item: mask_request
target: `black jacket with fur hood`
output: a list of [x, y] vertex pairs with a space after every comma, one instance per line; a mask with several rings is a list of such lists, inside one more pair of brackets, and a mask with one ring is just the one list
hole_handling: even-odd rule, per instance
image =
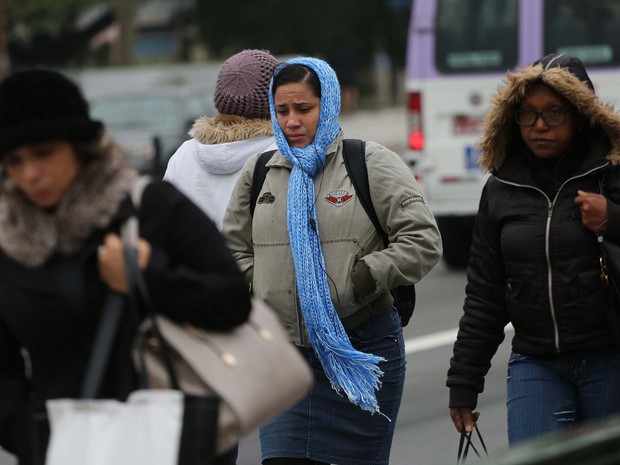
[[[30, 464], [29, 420], [31, 408], [41, 408], [45, 399], [78, 395], [107, 288], [99, 278], [96, 259], [98, 246], [108, 231], [118, 232], [121, 222], [136, 211], [127, 196], [136, 177], [116, 156], [88, 165], [54, 212], [39, 210], [3, 179], [6, 207], [0, 218], [0, 446], [17, 454], [21, 464]], [[168, 182], [153, 182], [145, 188], [139, 213], [140, 235], [152, 245], [152, 254], [145, 275], [157, 311], [177, 321], [188, 321], [205, 328], [227, 329], [246, 321], [250, 310], [250, 301], [246, 283], [215, 225], [191, 202]], [[127, 312], [100, 395], [122, 399], [136, 387], [130, 352], [134, 326]], [[22, 347], [28, 352], [29, 363], [24, 362]]]
[[[511, 321], [515, 331], [512, 346], [514, 351], [531, 356], [550, 357], [559, 354], [612, 347], [612, 338], [606, 314], [605, 285], [601, 279], [600, 251], [595, 234], [582, 225], [579, 208], [573, 203], [578, 189], [593, 192], [603, 192], [609, 201], [609, 220], [607, 237], [620, 239], [620, 173], [616, 166], [620, 163], [620, 116], [597, 99], [581, 63], [556, 55], [510, 75], [494, 97], [485, 119], [484, 132], [479, 144], [482, 152], [479, 162], [491, 174], [482, 194], [474, 230], [467, 275], [466, 298], [446, 384], [450, 389], [450, 407], [475, 408], [492, 358], [504, 337], [504, 326]], [[572, 103], [583, 118], [583, 124], [563, 159], [547, 172], [529, 151], [521, 138], [514, 114], [532, 84], [541, 80]]]

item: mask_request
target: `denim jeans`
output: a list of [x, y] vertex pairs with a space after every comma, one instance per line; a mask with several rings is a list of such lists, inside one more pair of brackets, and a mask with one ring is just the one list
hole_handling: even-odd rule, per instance
[[580, 423], [620, 412], [620, 355], [612, 350], [577, 353], [548, 358], [538, 358], [519, 354], [513, 352], [508, 363], [507, 396], [508, 438], [510, 447], [523, 441], [535, 438], [543, 434], [574, 428]]

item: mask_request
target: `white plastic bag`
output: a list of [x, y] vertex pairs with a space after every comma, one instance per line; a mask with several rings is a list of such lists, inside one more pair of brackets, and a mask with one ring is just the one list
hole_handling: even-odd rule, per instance
[[132, 392], [126, 403], [113, 400], [65, 399], [48, 400], [47, 405], [51, 434], [46, 459], [46, 465], [176, 465], [178, 456], [183, 417], [184, 394], [174, 390], [164, 390], [150, 389]]

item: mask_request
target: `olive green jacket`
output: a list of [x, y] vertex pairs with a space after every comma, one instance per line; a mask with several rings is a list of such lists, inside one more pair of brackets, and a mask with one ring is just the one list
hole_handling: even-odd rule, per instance
[[[332, 301], [341, 319], [366, 306], [379, 303], [387, 307], [392, 303], [389, 290], [397, 286], [420, 281], [440, 259], [442, 249], [440, 235], [434, 218], [425, 202], [424, 194], [407, 166], [397, 154], [374, 142], [366, 143], [366, 160], [372, 201], [379, 220], [389, 237], [390, 245], [386, 248], [358, 199], [344, 164], [342, 149], [342, 134], [327, 148], [325, 168], [314, 177], [317, 219]], [[268, 171], [257, 201], [253, 218], [249, 207], [252, 179], [257, 156], [252, 157], [246, 163], [235, 187], [225, 215], [223, 232], [237, 262], [251, 284], [254, 295], [263, 300], [277, 312], [292, 341], [298, 345], [308, 345], [307, 333], [297, 298], [294, 267], [287, 224], [287, 191], [292, 165], [278, 150], [267, 163]]]

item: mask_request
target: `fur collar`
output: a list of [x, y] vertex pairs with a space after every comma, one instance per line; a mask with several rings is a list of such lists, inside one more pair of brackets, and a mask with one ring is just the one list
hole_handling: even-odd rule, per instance
[[205, 144], [216, 144], [240, 141], [252, 138], [270, 136], [274, 135], [272, 124], [270, 119], [252, 119], [240, 116], [220, 114], [214, 117], [208, 117], [204, 116], [196, 120], [189, 134], [199, 142]]
[[36, 267], [42, 265], [56, 252], [66, 256], [76, 253], [91, 233], [96, 229], [103, 229], [108, 225], [128, 193], [137, 174], [133, 169], [126, 165], [122, 154], [110, 152], [110, 155], [90, 164], [83, 169], [70, 191], [66, 193], [54, 211], [47, 211], [37, 207], [7, 180], [3, 183], [5, 208], [0, 215], [0, 247], [9, 257], [28, 267]]
[[601, 102], [593, 92], [576, 77], [566, 69], [560, 68], [551, 68], [544, 71], [542, 64], [524, 68], [519, 72], [508, 75], [504, 84], [493, 97], [490, 106], [483, 123], [483, 134], [478, 144], [482, 153], [478, 161], [486, 171], [496, 171], [504, 163], [507, 152], [513, 143], [512, 139], [518, 132], [518, 127], [514, 119], [514, 110], [523, 99], [529, 87], [533, 82], [541, 80], [573, 103], [581, 114], [585, 115], [591, 127], [599, 127], [608, 138], [611, 144], [611, 149], [606, 156], [607, 160], [616, 165], [620, 164], [620, 115], [614, 112], [613, 108]]

